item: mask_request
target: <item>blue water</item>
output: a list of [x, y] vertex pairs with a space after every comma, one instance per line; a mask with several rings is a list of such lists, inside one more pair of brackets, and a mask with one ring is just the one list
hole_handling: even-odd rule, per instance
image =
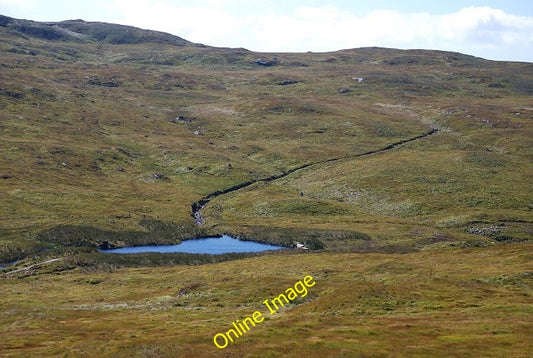
[[282, 249], [283, 247], [265, 244], [249, 241], [242, 241], [225, 235], [217, 238], [195, 239], [187, 240], [177, 245], [165, 245], [143, 246], [129, 247], [107, 250], [100, 250], [100, 252], [107, 253], [119, 253], [123, 254], [132, 253], [146, 253], [150, 252], [167, 253], [183, 253], [206, 254], [244, 253], [249, 252], [257, 252]]

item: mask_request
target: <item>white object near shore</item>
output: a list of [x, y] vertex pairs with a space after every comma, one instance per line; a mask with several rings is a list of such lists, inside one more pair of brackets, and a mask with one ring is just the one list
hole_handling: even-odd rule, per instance
[[299, 249], [308, 250], [308, 248], [304, 245], [298, 242], [296, 242], [296, 248]]

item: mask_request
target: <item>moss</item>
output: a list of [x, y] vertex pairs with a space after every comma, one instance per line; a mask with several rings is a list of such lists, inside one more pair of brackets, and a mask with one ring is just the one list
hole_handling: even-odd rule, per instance
[[65, 225], [57, 226], [39, 233], [36, 238], [43, 242], [65, 247], [116, 247], [131, 246], [173, 244], [178, 244], [183, 239], [195, 238], [205, 236], [205, 234], [202, 229], [190, 222], [180, 224], [152, 219], [142, 219], [138, 224], [146, 229], [146, 231], [112, 231], [86, 225]]
[[[78, 268], [68, 271], [56, 271], [43, 265], [33, 271], [10, 276], [2, 275], [0, 281], [4, 298], [0, 303], [0, 308], [4, 314], [0, 327], [3, 334], [2, 352], [6, 354], [52, 356], [72, 354], [110, 356], [197, 356], [199, 351], [262, 357], [266, 351], [274, 356], [299, 357], [400, 355], [405, 356], [527, 356], [531, 349], [531, 343], [523, 338], [529, 335], [531, 283], [530, 260], [531, 244], [524, 243], [480, 248], [423, 251], [409, 254], [388, 254], [320, 253], [237, 256], [241, 259], [200, 265], [176, 265], [174, 255], [143, 255], [140, 260], [127, 255], [114, 257], [107, 265], [97, 257], [105, 254], [87, 253], [65, 259], [79, 261], [68, 265]], [[308, 289], [308, 295], [296, 304], [288, 305], [272, 316], [262, 302], [273, 297], [305, 276], [311, 274], [316, 284]], [[261, 311], [266, 319], [222, 351], [213, 346], [213, 335], [229, 330], [235, 320], [241, 320], [256, 311]], [[192, 256], [183, 255], [184, 264]]]
[[[76, 248], [95, 247], [106, 241], [110, 245], [177, 242], [186, 237], [233, 232], [290, 246], [309, 236], [319, 241], [307, 245], [339, 251], [400, 251], [460, 245], [484, 245], [493, 240], [503, 245], [531, 238], [530, 147], [531, 130], [526, 124], [531, 109], [526, 89], [531, 82], [531, 64], [494, 62], [456, 53], [375, 48], [354, 49], [325, 54], [258, 54], [242, 49], [226, 49], [198, 46], [171, 35], [111, 24], [74, 21], [46, 24], [1, 17], [0, 22], [2, 62], [0, 158], [0, 194], [3, 200], [0, 218], [9, 235], [0, 235], [0, 252], [4, 261], [34, 254], [47, 247], [64, 252]], [[498, 225], [503, 221], [522, 222], [491, 237], [470, 233], [467, 228]], [[208, 198], [209, 204], [202, 211], [203, 227], [195, 229], [190, 208]], [[436, 234], [445, 234], [447, 240], [435, 241]], [[294, 230], [288, 234], [270, 234], [279, 230]], [[159, 223], [144, 222], [145, 217], [157, 219]], [[259, 58], [273, 66], [257, 64]], [[412, 234], [421, 227], [426, 234]]]

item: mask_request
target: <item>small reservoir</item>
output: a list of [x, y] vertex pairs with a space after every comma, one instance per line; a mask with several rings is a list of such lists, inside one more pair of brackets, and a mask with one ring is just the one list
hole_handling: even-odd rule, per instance
[[236, 239], [226, 235], [220, 237], [215, 237], [211, 238], [186, 240], [179, 244], [175, 245], [164, 245], [142, 246], [128, 247], [105, 250], [100, 250], [100, 252], [107, 253], [123, 254], [146, 253], [154, 252], [157, 253], [182, 253], [205, 254], [210, 254], [243, 253], [258, 252], [281, 249], [284, 247], [271, 245], [250, 241], [244, 241]]

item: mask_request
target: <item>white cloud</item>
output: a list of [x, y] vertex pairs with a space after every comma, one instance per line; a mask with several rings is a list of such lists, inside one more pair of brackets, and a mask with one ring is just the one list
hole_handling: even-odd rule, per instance
[[195, 42], [203, 42], [209, 45], [214, 43], [219, 44], [226, 38], [234, 36], [238, 31], [235, 27], [238, 21], [217, 5], [227, 0], [206, 0], [193, 2], [188, 6], [180, 6], [174, 5], [170, 2], [161, 0], [142, 1], [122, 0], [116, 0], [111, 2], [106, 2], [104, 6], [111, 11], [119, 13], [117, 22], [144, 28], [168, 32]]
[[389, 10], [378, 10], [359, 17], [352, 13], [341, 11], [333, 7], [316, 8], [315, 7], [296, 8], [291, 15], [279, 16], [260, 15], [255, 19], [252, 31], [257, 42], [247, 45], [253, 48], [271, 51], [304, 51], [308, 50], [321, 51], [367, 46], [381, 46], [407, 48], [426, 48], [451, 50], [480, 55], [490, 53], [483, 50], [496, 50], [502, 53], [530, 49], [529, 58], [522, 58], [531, 61], [533, 56], [533, 16], [519, 16], [505, 13], [504, 11], [487, 7], [468, 7], [451, 14], [437, 15], [426, 13], [405, 13]]
[[514, 46], [533, 47], [533, 17], [511, 15], [499, 10], [483, 7], [469, 7], [451, 14], [441, 15], [432, 15], [428, 13], [401, 13], [397, 11], [385, 10], [373, 11], [360, 18], [352, 13], [344, 12], [332, 7], [317, 8], [311, 7], [296, 8], [291, 15], [277, 15], [267, 14], [256, 17], [250, 30], [254, 35], [255, 42], [244, 44], [254, 49], [273, 51], [322, 51], [365, 46], [384, 46], [406, 48], [429, 48], [455, 50], [469, 53], [486, 48], [503, 49]]
[[38, 0], [0, 0], [0, 6], [3, 8], [14, 8], [23, 10], [28, 9], [38, 4]]
[[0, 5], [3, 6], [17, 6], [15, 5], [23, 6], [27, 5], [29, 3], [33, 3], [36, 1], [34, 0], [0, 0]]
[[[257, 1], [238, 0], [95, 0], [90, 2], [92, 18], [99, 13], [104, 20], [172, 33], [188, 40], [214, 46], [243, 47], [257, 51], [327, 51], [366, 46], [377, 46], [403, 48], [424, 48], [456, 51], [494, 59], [516, 59], [533, 61], [533, 15], [521, 16], [507, 13], [503, 10], [486, 7], [466, 7], [451, 13], [437, 15], [426, 12], [410, 13], [384, 9], [360, 14], [350, 11], [342, 10], [336, 6], [298, 6], [289, 1], [262, 0], [260, 7]], [[2, 7], [30, 7], [36, 11], [44, 2], [37, 6], [37, 0], [0, 0]], [[87, 6], [85, 1], [79, 1], [78, 10], [83, 3]], [[80, 13], [71, 18], [85, 17]]]

